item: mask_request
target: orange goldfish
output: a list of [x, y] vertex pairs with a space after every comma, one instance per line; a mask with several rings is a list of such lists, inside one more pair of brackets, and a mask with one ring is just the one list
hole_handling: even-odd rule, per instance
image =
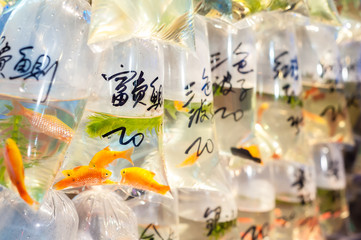
[[276, 153], [273, 153], [274, 154], [270, 157], [273, 159], [278, 160], [282, 157], [278, 154]]
[[188, 113], [189, 111], [189, 109], [185, 107], [184, 106], [183, 102], [181, 101], [174, 101], [174, 105], [177, 111], [181, 112], [185, 112]]
[[313, 87], [308, 90], [304, 92], [304, 99], [306, 99], [310, 96], [316, 93], [319, 93], [320, 92], [318, 88], [314, 87]]
[[237, 222], [242, 223], [253, 223], [254, 220], [252, 218], [242, 217], [238, 217], [237, 220]]
[[155, 173], [152, 172], [138, 167], [132, 167], [128, 168], [125, 168], [121, 170], [121, 175], [122, 177], [120, 183], [123, 184], [131, 186], [139, 189], [152, 191], [158, 193], [163, 194], [163, 195], [170, 190], [170, 186], [163, 185], [154, 180]]
[[94, 185], [99, 184], [103, 182], [108, 178], [110, 177], [112, 173], [108, 170], [103, 168], [92, 168], [88, 166], [78, 166], [71, 176], [65, 178], [61, 180], [54, 185], [55, 190], [61, 190], [68, 187], [79, 187], [87, 185]]
[[134, 167], [134, 164], [131, 158], [131, 156], [134, 150], [134, 147], [127, 149], [129, 150], [121, 151], [111, 151], [108, 145], [107, 147], [96, 153], [89, 163], [89, 166], [98, 168], [102, 168], [107, 167], [110, 163], [119, 158], [122, 158], [128, 160]]
[[65, 142], [69, 144], [72, 139], [74, 132], [70, 127], [56, 117], [50, 115], [38, 113], [24, 107], [18, 102], [13, 100], [12, 102], [14, 108], [6, 116], [15, 115], [20, 115], [26, 117], [34, 129], [47, 135]]
[[232, 154], [246, 159], [251, 160], [255, 162], [263, 164], [263, 163], [261, 160], [261, 155], [258, 146], [254, 145], [251, 145], [247, 147], [242, 147], [238, 148], [232, 147], [231, 150]]
[[199, 157], [197, 153], [198, 152], [196, 152], [192, 154], [188, 157], [181, 163], [178, 165], [177, 166], [178, 168], [183, 167], [190, 166], [194, 164], [198, 159]]
[[327, 123], [327, 121], [325, 119], [318, 115], [310, 112], [303, 109], [302, 112], [302, 113], [304, 117], [320, 124], [326, 125]]
[[267, 103], [262, 103], [260, 107], [258, 108], [257, 115], [257, 123], [259, 123], [260, 124], [263, 113], [263, 112], [269, 108], [269, 104]]
[[24, 180], [25, 176], [24, 174], [24, 170], [22, 158], [20, 151], [14, 140], [10, 139], [9, 137], [6, 141], [4, 152], [4, 161], [6, 168], [8, 174], [12, 183], [17, 189], [21, 198], [27, 203], [30, 205], [37, 204], [37, 202], [33, 200], [27, 192]]
[[74, 175], [74, 173], [78, 171], [78, 170], [82, 168], [87, 169], [90, 167], [88, 166], [78, 166], [72, 169], [67, 170], [63, 170], [62, 173], [65, 177], [69, 177], [73, 175]]

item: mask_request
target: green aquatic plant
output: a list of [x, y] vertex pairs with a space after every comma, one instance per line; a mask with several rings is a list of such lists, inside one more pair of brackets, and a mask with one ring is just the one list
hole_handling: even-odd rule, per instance
[[232, 228], [236, 226], [236, 219], [233, 220], [225, 222], [217, 222], [216, 225], [211, 234], [209, 237], [209, 239], [213, 239], [215, 240], [222, 239], [220, 238], [227, 234], [228, 231]]
[[[157, 135], [160, 131], [163, 120], [163, 116], [159, 116], [150, 118], [126, 118], [114, 116], [102, 113], [96, 113], [88, 117], [88, 122], [86, 125], [86, 131], [89, 136], [93, 138], [96, 137], [101, 137], [106, 134], [115, 129], [122, 127], [126, 128], [125, 132], [128, 136], [133, 132], [141, 133], [146, 134], [147, 129], [150, 133], [154, 128]], [[123, 132], [118, 130], [117, 134], [121, 134]]]
[[[20, 126], [26, 125], [27, 123], [25, 122], [23, 117], [19, 115], [14, 115], [6, 118], [0, 119], [0, 135], [3, 140], [4, 141], [0, 141], [0, 148], [3, 149], [4, 147], [5, 140], [8, 138], [12, 138], [17, 144], [19, 148], [20, 152], [22, 156], [26, 155], [27, 150], [25, 146], [27, 146], [28, 142], [28, 141], [24, 135], [24, 134], [20, 132]], [[6, 185], [5, 176], [6, 168], [3, 162], [5, 160], [4, 159], [3, 155], [0, 155], [0, 184], [5, 185]], [[10, 112], [13, 108], [13, 107], [9, 105], [5, 105], [5, 106]], [[24, 168], [28, 168], [32, 165], [26, 164], [24, 164]]]

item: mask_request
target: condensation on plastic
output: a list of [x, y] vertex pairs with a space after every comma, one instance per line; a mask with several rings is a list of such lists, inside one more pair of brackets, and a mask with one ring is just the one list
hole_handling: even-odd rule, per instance
[[[93, 80], [96, 58], [86, 44], [89, 25], [85, 17], [90, 8], [89, 3], [83, 0], [33, 0], [29, 1], [21, 1], [11, 12], [2, 31], [0, 48], [2, 53], [0, 80], [0, 118], [1, 140], [11, 137], [17, 143], [23, 158], [25, 170], [25, 184], [29, 193], [34, 200], [41, 202], [45, 193], [49, 188], [62, 161], [67, 147], [78, 124]], [[7, 186], [11, 185], [10, 180], [4, 177], [5, 167], [2, 163], [1, 167], [0, 183]], [[7, 115], [14, 105], [25, 110], [17, 112], [12, 115]], [[0, 141], [1, 150], [4, 145], [4, 141]]]
[[[164, 136], [164, 150], [168, 176], [171, 186], [178, 189], [180, 222], [180, 239], [205, 239], [207, 234], [217, 234], [211, 225], [207, 225], [208, 220], [213, 221], [218, 216], [218, 223], [229, 223], [235, 220], [237, 209], [229, 186], [226, 180], [224, 168], [220, 163], [218, 155], [218, 146], [215, 135], [215, 125], [212, 119], [213, 111], [213, 102], [208, 37], [204, 17], [197, 15], [195, 21], [196, 53], [174, 46], [168, 45], [164, 47], [165, 59], [165, 107]], [[228, 226], [227, 235], [234, 234], [230, 225], [223, 225]], [[214, 222], [214, 229], [216, 228], [217, 222]]]
[[337, 29], [331, 26], [322, 24], [312, 24], [298, 27], [297, 33], [300, 40], [299, 49], [301, 49], [299, 58], [300, 64], [300, 70], [303, 81], [304, 92], [302, 97], [303, 101], [305, 127], [311, 143], [328, 142], [338, 142], [353, 145], [352, 129], [346, 102], [344, 85], [342, 79], [342, 69], [340, 55], [338, 47], [336, 43]]
[[95, 240], [99, 239], [116, 240], [129, 240], [138, 239], [138, 228], [136, 215], [127, 205], [118, 194], [110, 190], [104, 189], [97, 187], [90, 190], [84, 191], [77, 195], [73, 200], [77, 212], [79, 217], [79, 227], [76, 240]]
[[92, 0], [92, 13], [90, 33], [88, 42], [94, 51], [101, 51], [114, 44], [114, 42], [121, 42], [126, 41], [134, 37], [147, 38], [153, 38], [164, 41], [175, 43], [193, 49], [194, 47], [193, 10], [193, 5], [191, 0], [169, 0], [165, 1], [151, 0], [144, 1], [142, 0], [135, 0], [131, 1], [125, 0]]
[[76, 210], [71, 200], [63, 193], [51, 190], [46, 194], [43, 202], [38, 211], [35, 211], [26, 204], [15, 194], [6, 188], [0, 187], [0, 213], [2, 217], [0, 221], [0, 239], [3, 240], [15, 239], [20, 240], [47, 240], [51, 239], [56, 240], [77, 240], [76, 236], [79, 222]]

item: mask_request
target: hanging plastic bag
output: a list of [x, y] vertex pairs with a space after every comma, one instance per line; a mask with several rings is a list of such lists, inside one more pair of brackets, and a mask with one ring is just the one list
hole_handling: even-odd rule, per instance
[[314, 23], [306, 26], [300, 26], [297, 31], [302, 43], [300, 46], [300, 66], [303, 83], [304, 91], [302, 99], [303, 101], [305, 127], [312, 143], [333, 142], [337, 142], [352, 145], [353, 140], [349, 115], [347, 111], [347, 104], [344, 93], [344, 88], [341, 76], [341, 72], [340, 57], [335, 37], [337, 32], [333, 26], [323, 25]]
[[72, 1], [62, 0], [51, 1], [45, 0], [20, 2], [7, 20], [0, 38], [1, 45], [0, 100], [0, 130], [1, 134], [0, 149], [0, 184], [15, 189], [28, 204], [36, 206], [37, 202], [41, 203], [44, 195], [52, 183], [56, 172], [61, 164], [66, 149], [72, 139], [76, 127], [81, 117], [93, 78], [95, 58], [86, 44], [86, 40], [88, 25], [85, 17], [86, 11], [90, 8], [89, 3], [83, 0]]
[[[166, 232], [166, 237], [172, 233], [176, 235], [177, 216], [175, 209], [171, 215], [164, 219], [162, 213], [166, 209], [173, 209], [175, 203], [166, 178], [162, 149], [163, 99], [164, 86], [163, 65], [163, 54], [156, 41], [134, 38], [123, 43], [119, 43], [102, 54], [102, 62], [98, 69], [96, 87], [88, 101], [85, 112], [75, 136], [68, 150], [65, 161], [54, 185], [54, 189], [64, 189], [68, 192], [78, 192], [86, 185], [104, 185], [124, 190], [130, 198], [125, 203], [132, 207], [135, 212], [137, 207], [144, 207], [148, 212], [144, 211], [137, 214], [140, 236], [150, 223], [160, 231]], [[160, 204], [156, 211], [149, 207], [153, 204]]]
[[195, 21], [196, 52], [189, 51], [170, 45], [164, 47], [166, 69], [165, 70], [165, 96], [164, 149], [170, 185], [178, 190], [180, 223], [180, 239], [225, 239], [239, 237], [235, 228], [237, 210], [232, 193], [225, 177], [224, 168], [220, 163], [218, 155], [218, 144], [215, 137], [215, 127], [213, 119], [213, 102], [208, 39], [205, 20], [197, 14]]
[[344, 160], [338, 144], [326, 143], [324, 144], [319, 144], [314, 147], [314, 155], [316, 170], [318, 174], [317, 179], [317, 196], [319, 204], [320, 222], [324, 232], [328, 237], [339, 234], [347, 234], [347, 218], [349, 215], [346, 197], [346, 179], [344, 167]]
[[314, 204], [316, 192], [316, 182], [313, 162], [311, 160], [311, 150], [302, 127], [303, 118], [300, 97], [302, 89], [302, 79], [299, 72], [297, 42], [294, 25], [298, 20], [297, 16], [287, 13], [280, 13], [274, 12], [255, 15], [254, 19], [257, 23], [258, 33], [257, 45], [258, 55], [258, 64], [257, 69], [259, 69], [257, 83], [257, 116], [256, 135], [265, 142], [271, 142], [267, 152], [261, 147], [261, 154], [263, 158], [273, 159], [274, 179], [274, 185], [276, 190], [275, 229], [273, 237], [277, 239], [282, 238], [288, 239], [298, 235], [299, 239], [307, 239], [316, 233], [314, 226], [307, 220], [317, 221], [317, 214]]
[[262, 162], [257, 141], [254, 137], [255, 117], [255, 105], [257, 68], [255, 38], [250, 19], [246, 18], [242, 21], [232, 24], [209, 18], [207, 22], [210, 45], [211, 66], [212, 74], [216, 129], [221, 157], [227, 162], [232, 176], [232, 181], [236, 191], [236, 195], [238, 211], [238, 219], [237, 223], [240, 236], [245, 239], [253, 233], [251, 229], [256, 228], [254, 236], [261, 234], [264, 239], [268, 236], [272, 222], [272, 214], [275, 204], [275, 192], [272, 182], [272, 169], [268, 166], [261, 166]]
[[115, 239], [119, 240], [138, 239], [138, 227], [135, 213], [127, 206], [119, 195], [112, 191], [99, 187], [97, 187], [90, 190], [78, 194], [73, 200], [77, 212], [79, 216], [79, 228], [76, 240], [77, 239], [81, 240], [96, 239], [106, 239], [111, 240]]
[[59, 240], [75, 240], [79, 221], [76, 210], [71, 200], [63, 193], [51, 190], [45, 195], [44, 200], [38, 211], [36, 212], [21, 200], [18, 196], [8, 189], [0, 186], [0, 214], [3, 216], [0, 221], [1, 240], [15, 239], [20, 240], [24, 239], [31, 240], [46, 240], [50, 239]]
[[116, 41], [125, 41], [135, 37], [144, 38], [151, 38], [174, 43], [193, 49], [194, 48], [193, 9], [192, 0], [186, 0], [157, 1], [151, 0], [143, 1], [135, 0], [131, 1], [123, 0], [93, 0], [92, 5], [92, 15], [91, 26], [88, 43], [91, 44], [94, 50], [104, 50]]

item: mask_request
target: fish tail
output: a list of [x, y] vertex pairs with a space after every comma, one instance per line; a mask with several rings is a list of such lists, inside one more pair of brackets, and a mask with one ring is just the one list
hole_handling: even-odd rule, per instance
[[24, 115], [25, 109], [25, 107], [21, 104], [18, 102], [14, 100], [12, 100], [13, 109], [8, 113], [6, 114], [7, 116], [16, 115]]
[[166, 185], [161, 185], [158, 190], [158, 194], [159, 193], [163, 195], [167, 193], [170, 189], [170, 187]]
[[38, 204], [38, 202], [37, 202], [31, 198], [31, 197], [26, 190], [27, 189], [18, 189], [19, 194], [20, 196], [25, 202], [31, 206], [35, 204]]
[[70, 187], [68, 178], [64, 178], [66, 179], [61, 180], [55, 184], [54, 185], [53, 187], [57, 190], [61, 190], [68, 187], [69, 185]]
[[124, 150], [124, 154], [123, 158], [127, 160], [134, 166], [134, 164], [131, 158], [132, 153], [133, 155], [134, 147], [133, 147], [129, 149], [125, 151]]

